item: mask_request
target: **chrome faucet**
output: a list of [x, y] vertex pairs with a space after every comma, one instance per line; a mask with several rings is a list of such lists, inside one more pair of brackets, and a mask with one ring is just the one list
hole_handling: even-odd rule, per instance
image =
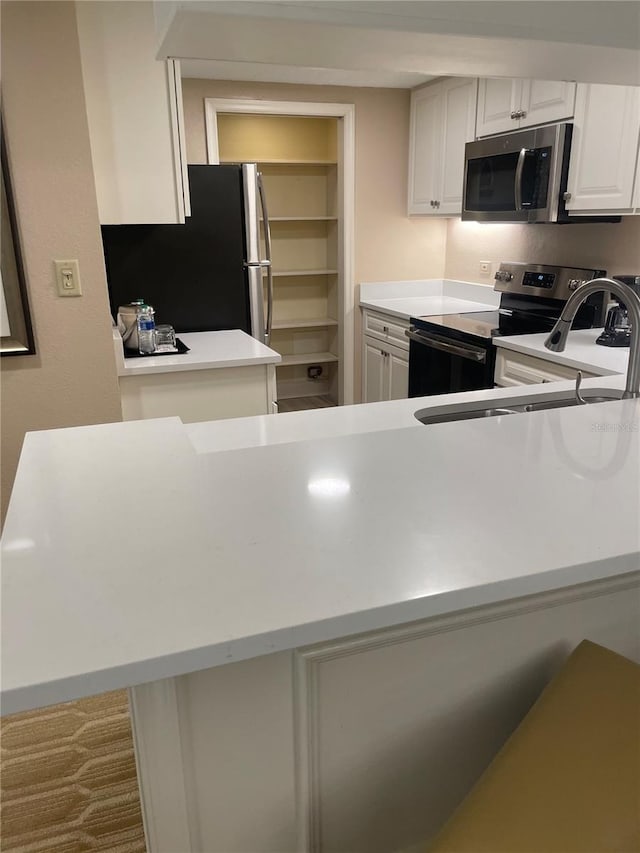
[[631, 288], [612, 279], [604, 278], [597, 278], [586, 282], [577, 288], [567, 301], [560, 316], [545, 342], [545, 347], [554, 352], [564, 351], [568, 333], [578, 308], [588, 296], [601, 291], [610, 292], [616, 295], [627, 307], [631, 328], [631, 341], [625, 389], [623, 399], [640, 398], [640, 298]]

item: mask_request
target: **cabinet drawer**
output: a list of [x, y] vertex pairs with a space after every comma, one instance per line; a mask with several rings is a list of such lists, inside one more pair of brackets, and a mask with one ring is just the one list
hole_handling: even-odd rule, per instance
[[378, 314], [368, 311], [363, 311], [363, 334], [371, 336], [405, 350], [409, 350], [409, 342], [405, 332], [409, 327], [409, 321], [382, 314]]
[[[503, 387], [544, 383], [576, 378], [578, 370], [543, 359], [512, 351], [508, 351], [498, 348], [496, 359], [494, 379], [496, 385]], [[599, 375], [582, 370], [583, 378], [592, 378]]]

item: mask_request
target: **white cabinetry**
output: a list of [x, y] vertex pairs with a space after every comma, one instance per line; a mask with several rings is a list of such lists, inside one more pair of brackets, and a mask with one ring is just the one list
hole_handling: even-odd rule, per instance
[[[578, 370], [573, 368], [558, 364], [548, 360], [505, 349], [499, 347], [497, 351], [494, 379], [496, 386], [505, 387], [553, 382], [569, 379], [576, 379]], [[597, 375], [583, 370], [582, 373], [584, 378], [592, 378]]]
[[406, 398], [408, 394], [408, 378], [409, 346], [405, 332], [410, 322], [397, 318], [364, 310], [363, 315], [363, 375], [362, 379], [363, 401], [367, 403]]
[[474, 139], [477, 80], [469, 78], [450, 78], [413, 91], [411, 101], [409, 164], [409, 213], [418, 214], [453, 215], [461, 213], [462, 199], [465, 143]]
[[189, 213], [188, 188], [179, 62], [156, 60], [153, 2], [86, 2], [76, 4], [76, 10], [86, 105], [100, 222], [104, 224], [132, 224], [183, 223]]
[[476, 136], [481, 137], [536, 125], [565, 120], [573, 117], [576, 85], [570, 82], [500, 78], [489, 78], [479, 80]]
[[567, 209], [575, 214], [601, 212], [631, 213], [638, 204], [637, 178], [634, 200], [634, 177], [637, 167], [640, 126], [640, 87], [632, 87], [591, 84], [578, 84], [571, 156], [567, 187]]

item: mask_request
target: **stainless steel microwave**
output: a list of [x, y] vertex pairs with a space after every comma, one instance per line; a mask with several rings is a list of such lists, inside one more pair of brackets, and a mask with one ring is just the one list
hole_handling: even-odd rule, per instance
[[572, 125], [568, 122], [523, 130], [467, 143], [465, 147], [465, 162], [462, 219], [481, 222], [546, 223], [610, 221], [620, 221], [620, 217], [596, 217], [570, 216], [564, 207], [571, 146]]

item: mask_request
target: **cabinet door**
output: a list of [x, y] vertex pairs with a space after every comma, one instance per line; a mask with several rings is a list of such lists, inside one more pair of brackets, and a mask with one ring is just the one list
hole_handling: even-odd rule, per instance
[[440, 152], [442, 128], [442, 88], [440, 84], [413, 91], [411, 97], [409, 160], [409, 168], [408, 213], [413, 214], [435, 213], [434, 203], [437, 197], [436, 177], [440, 169]]
[[385, 397], [385, 385], [386, 357], [384, 353], [376, 342], [365, 338], [363, 351], [364, 355], [363, 362], [363, 380], [364, 402], [368, 403], [382, 401]]
[[510, 116], [520, 107], [522, 88], [522, 81], [517, 79], [503, 78], [487, 78], [479, 80], [476, 128], [476, 136], [480, 137], [510, 131], [518, 128], [518, 121]]
[[387, 380], [388, 382], [386, 399], [391, 400], [404, 399], [408, 397], [408, 386], [409, 370], [408, 353], [398, 349], [390, 347], [386, 358], [387, 364]]
[[571, 118], [574, 113], [576, 83], [563, 81], [525, 80], [522, 87], [522, 95], [519, 109], [525, 113], [519, 120], [519, 127], [524, 127], [565, 120]]
[[101, 224], [165, 224], [184, 223], [188, 187], [183, 160], [185, 156], [181, 104], [179, 65], [172, 60], [165, 62], [156, 59], [156, 39], [153, 2], [118, 3], [77, 3], [76, 10], [85, 97], [99, 214]]
[[445, 81], [443, 87], [443, 127], [439, 189], [436, 196], [437, 204], [436, 212], [440, 214], [460, 214], [462, 210], [462, 202], [464, 171], [464, 150], [466, 142], [473, 140], [475, 135], [475, 120], [477, 93], [477, 80], [469, 78], [455, 78]]
[[578, 84], [577, 91], [572, 147], [567, 187], [570, 196], [566, 205], [568, 210], [578, 212], [620, 211], [629, 213], [632, 209], [633, 187], [640, 127], [640, 87], [631, 87], [596, 84]]

